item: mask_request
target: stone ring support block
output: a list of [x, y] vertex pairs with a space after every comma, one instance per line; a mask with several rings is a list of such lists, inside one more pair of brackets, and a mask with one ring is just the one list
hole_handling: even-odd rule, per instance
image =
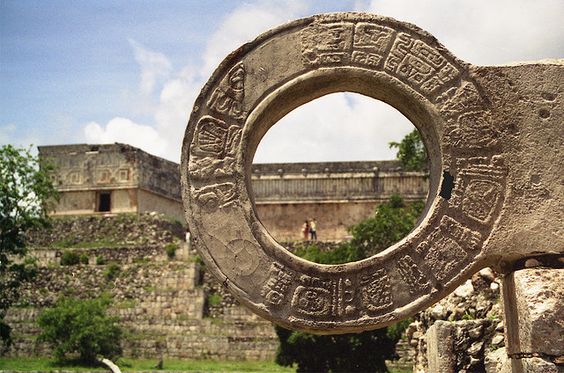
[[[564, 60], [493, 67], [474, 66], [457, 59], [431, 35], [413, 25], [370, 14], [356, 13], [324, 14], [291, 22], [268, 32], [230, 54], [215, 71], [197, 98], [186, 130], [182, 152], [182, 189], [187, 221], [195, 243], [209, 269], [240, 301], [258, 314], [285, 327], [319, 333], [346, 333], [378, 328], [403, 319], [441, 299], [482, 267], [503, 265], [528, 256], [561, 253], [564, 247], [563, 162], [563, 102]], [[266, 131], [289, 111], [322, 95], [344, 91], [357, 92], [390, 104], [411, 120], [421, 133], [431, 159], [430, 191], [423, 220], [405, 239], [377, 255], [361, 261], [339, 265], [322, 265], [299, 259], [276, 242], [261, 223], [256, 214], [250, 182], [250, 168], [256, 148]]]

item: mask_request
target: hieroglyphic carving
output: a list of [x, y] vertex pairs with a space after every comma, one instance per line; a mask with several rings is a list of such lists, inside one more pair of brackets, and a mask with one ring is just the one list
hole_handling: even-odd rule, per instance
[[406, 33], [399, 33], [397, 37], [386, 61], [384, 69], [389, 72], [410, 83], [414, 88], [418, 88], [422, 93], [428, 96], [437, 92], [439, 88], [452, 81], [459, 76], [459, 71], [440, 54], [438, 50]]
[[193, 142], [193, 154], [204, 156], [210, 156], [219, 159], [228, 156], [233, 156], [235, 152], [235, 144], [237, 139], [240, 135], [241, 128], [236, 125], [230, 125], [218, 119], [209, 116], [205, 116], [200, 119], [197, 125], [195, 134], [195, 138]]
[[299, 314], [311, 316], [331, 316], [333, 309], [333, 305], [335, 302], [334, 296], [336, 292], [336, 285], [334, 281], [312, 277], [303, 274], [300, 278], [301, 285], [298, 286], [295, 291], [292, 300], [292, 306], [295, 312]]
[[460, 223], [454, 219], [448, 216], [444, 216], [441, 220], [441, 226], [444, 231], [448, 232], [448, 234], [458, 242], [462, 242], [465, 249], [471, 251], [480, 249], [478, 248], [482, 240], [482, 235], [478, 232], [472, 230], [464, 226]]
[[503, 201], [503, 196], [504, 182], [507, 170], [503, 163], [503, 159], [498, 156], [494, 156], [491, 160], [486, 157], [476, 157], [459, 160], [458, 166], [460, 170], [457, 176], [458, 182], [458, 186], [454, 191], [451, 203], [453, 207], [461, 208], [464, 213], [472, 219], [481, 223], [486, 224], [490, 222], [495, 212]]
[[378, 312], [387, 309], [393, 305], [393, 300], [390, 288], [390, 281], [385, 269], [380, 269], [370, 274], [361, 276], [360, 283], [360, 290], [363, 310], [368, 311], [368, 313]]
[[261, 291], [261, 295], [264, 297], [267, 304], [276, 306], [281, 304], [285, 300], [293, 279], [295, 275], [294, 272], [287, 269], [277, 262], [273, 262], [269, 272], [269, 277], [267, 281], [264, 285]]
[[217, 112], [231, 117], [238, 120], [244, 119], [247, 115], [243, 108], [245, 91], [244, 85], [245, 83], [246, 72], [243, 64], [239, 63], [229, 70], [227, 74], [220, 83], [218, 87], [214, 90], [210, 98], [207, 103], [209, 108]]
[[427, 253], [424, 258], [427, 264], [431, 267], [436, 278], [439, 282], [450, 277], [448, 276], [453, 273], [462, 266], [464, 261], [467, 257], [467, 253], [462, 248], [457, 241], [449, 237], [437, 237], [433, 243], [434, 244], [428, 247]]
[[230, 182], [211, 185], [196, 189], [193, 194], [198, 205], [207, 212], [212, 212], [235, 203], [237, 198], [235, 184]]
[[445, 215], [442, 218], [440, 224], [427, 239], [422, 242], [417, 246], [416, 250], [420, 255], [424, 255], [424, 259], [427, 265], [431, 267], [438, 281], [442, 281], [463, 265], [468, 256], [468, 252], [474, 252], [479, 248], [483, 238], [480, 233], [469, 228], [451, 217]]
[[475, 84], [469, 81], [463, 80], [460, 85], [458, 85], [449, 89], [437, 97], [436, 102], [439, 107], [442, 114], [449, 116], [457, 115], [466, 112], [483, 110], [483, 101]]
[[415, 89], [427, 96], [436, 96], [441, 92], [442, 88], [460, 76], [459, 69], [449, 62], [438, 50], [412, 35], [402, 32], [398, 33], [396, 38], [396, 31], [389, 27], [380, 24], [364, 22], [354, 23], [316, 23], [303, 30], [301, 35], [302, 49], [302, 58], [305, 65], [314, 67], [319, 66], [355, 65], [372, 69], [381, 69], [406, 82]]
[[241, 127], [237, 125], [227, 123], [211, 116], [203, 116], [197, 123], [191, 149], [191, 155], [189, 167], [190, 174], [194, 177], [200, 177], [219, 176], [232, 173], [234, 165], [236, 148], [240, 140], [241, 134]]
[[303, 275], [299, 279], [300, 285], [296, 287], [292, 300], [292, 308], [296, 314], [304, 316], [311, 316], [321, 318], [328, 317], [349, 316], [355, 313], [357, 309], [354, 304], [354, 288], [351, 280], [347, 278], [324, 279]]
[[440, 108], [442, 114], [451, 120], [446, 123], [445, 131], [445, 135], [452, 147], [459, 149], [472, 149], [490, 147], [497, 145], [500, 137], [499, 132], [492, 123], [490, 115], [478, 90], [474, 84], [468, 81], [463, 81], [460, 85], [451, 88], [439, 96], [436, 101]]
[[301, 34], [302, 44], [302, 59], [305, 64], [311, 66], [332, 65], [347, 64], [350, 60], [353, 37], [353, 23], [338, 23], [316, 23], [303, 30]]
[[358, 23], [355, 27], [353, 44], [352, 63], [363, 66], [368, 66], [372, 68], [380, 67], [384, 60], [392, 40], [395, 33], [392, 29], [384, 26], [370, 23]]
[[309, 66], [336, 65], [352, 64], [372, 68], [381, 68], [395, 33], [391, 28], [373, 23], [361, 22], [357, 24], [349, 23], [322, 23], [313, 25], [302, 31], [302, 55], [304, 63]]
[[428, 291], [430, 288], [430, 284], [428, 280], [419, 269], [416, 263], [410, 255], [406, 255], [398, 260], [397, 267], [398, 271], [403, 279], [408, 285], [409, 291], [411, 294], [415, 294]]

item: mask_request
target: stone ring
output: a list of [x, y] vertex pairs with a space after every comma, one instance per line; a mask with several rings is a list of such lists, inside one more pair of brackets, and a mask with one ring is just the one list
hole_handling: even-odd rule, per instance
[[[531, 246], [535, 239], [527, 238], [521, 241], [522, 247], [512, 250], [505, 249], [520, 233], [513, 228], [519, 221], [519, 209], [529, 202], [510, 190], [509, 185], [526, 185], [534, 174], [523, 174], [508, 166], [509, 161], [531, 163], [534, 157], [526, 154], [526, 143], [552, 137], [557, 130], [549, 127], [550, 118], [537, 117], [535, 109], [525, 108], [517, 98], [535, 94], [526, 83], [515, 82], [512, 76], [526, 73], [545, 80], [545, 93], [553, 94], [562, 78], [562, 64], [533, 64], [514, 68], [475, 67], [456, 58], [431, 35], [413, 25], [374, 15], [358, 13], [336, 13], [301, 19], [269, 31], [230, 54], [217, 68], [197, 98], [186, 130], [182, 152], [182, 189], [189, 229], [207, 267], [241, 302], [263, 317], [289, 328], [319, 333], [355, 332], [383, 327], [408, 316], [439, 300], [481, 268], [528, 255], [532, 252], [554, 252], [555, 247]], [[353, 263], [325, 265], [308, 262], [294, 255], [275, 241], [256, 216], [250, 178], [252, 160], [260, 140], [271, 126], [293, 109], [323, 95], [345, 91], [356, 92], [388, 103], [409, 118], [422, 134], [430, 159], [430, 189], [425, 211], [419, 226], [401, 241], [375, 256]], [[536, 139], [525, 137], [530, 121], [538, 121]], [[537, 161], [536, 168], [559, 158], [557, 151]], [[538, 174], [537, 185], [551, 185], [555, 178]], [[562, 113], [562, 105], [554, 99], [550, 108], [555, 118]], [[544, 214], [544, 222], [554, 222], [554, 214]], [[555, 164], [557, 173], [562, 174], [561, 160]], [[538, 198], [534, 189], [527, 198]], [[561, 235], [556, 247], [563, 248]], [[515, 117], [520, 109], [526, 116]], [[531, 211], [539, 217], [543, 211]]]

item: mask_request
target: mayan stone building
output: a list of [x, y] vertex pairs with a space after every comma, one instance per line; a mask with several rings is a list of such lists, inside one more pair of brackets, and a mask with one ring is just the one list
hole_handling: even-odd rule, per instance
[[[397, 161], [364, 161], [360, 162], [292, 163], [253, 164], [251, 177], [257, 212], [261, 220], [274, 237], [285, 242], [301, 238], [300, 228], [304, 220], [315, 218], [318, 222], [319, 240], [339, 240], [346, 237], [348, 227], [370, 216], [377, 205], [385, 201], [393, 194], [398, 194], [408, 201], [426, 198], [428, 186], [427, 174], [419, 172], [404, 172]], [[92, 145], [82, 144], [39, 147], [39, 157], [50, 159], [56, 167], [54, 181], [60, 193], [60, 200], [52, 215], [75, 215], [157, 211], [184, 222], [180, 192], [179, 165], [175, 163], [149, 154], [133, 146], [116, 143], [103, 145]]]
[[103, 145], [92, 145], [82, 144], [38, 147], [40, 157], [51, 161], [56, 169], [53, 179], [60, 194], [60, 200], [52, 215], [72, 215], [117, 213], [154, 211], [163, 213], [184, 222], [180, 192], [178, 164], [149, 154], [137, 148], [124, 144], [116, 143]]

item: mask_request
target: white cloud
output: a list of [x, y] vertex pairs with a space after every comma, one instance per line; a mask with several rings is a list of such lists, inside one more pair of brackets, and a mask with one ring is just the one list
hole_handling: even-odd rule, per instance
[[140, 67], [141, 71], [140, 89], [143, 94], [148, 95], [152, 93], [158, 80], [168, 77], [172, 69], [172, 65], [169, 60], [164, 54], [157, 52], [148, 49], [138, 42], [129, 38], [129, 42], [134, 51], [135, 58]]
[[410, 121], [399, 112], [387, 104], [359, 94], [339, 93], [322, 97], [298, 108], [288, 114], [270, 129], [260, 143], [254, 159], [256, 163], [275, 162], [323, 161], [366, 160], [393, 159], [396, 151], [389, 149], [389, 141], [397, 141], [414, 128]]
[[289, 0], [284, 1], [265, 1], [245, 4], [235, 10], [225, 18], [219, 28], [214, 32], [209, 41], [206, 49], [203, 55], [203, 64], [201, 73], [207, 78], [227, 55], [243, 44], [253, 39], [262, 33], [302, 15], [308, 8], [305, 1]]
[[456, 56], [466, 61], [477, 65], [502, 64], [518, 61], [535, 60], [547, 58], [561, 58], [564, 44], [564, 34], [562, 26], [562, 16], [564, 12], [564, 3], [560, 0], [480, 0], [466, 1], [436, 0], [432, 1], [410, 0], [374, 0], [366, 4], [363, 10], [395, 18], [399, 20], [413, 23], [432, 34]]
[[153, 154], [161, 156], [165, 156], [168, 144], [166, 142], [153, 127], [136, 123], [127, 118], [115, 117], [108, 122], [105, 126], [94, 122], [87, 123], [84, 129], [84, 134], [85, 138], [88, 143], [110, 143], [117, 142], [126, 143], [146, 150]]

